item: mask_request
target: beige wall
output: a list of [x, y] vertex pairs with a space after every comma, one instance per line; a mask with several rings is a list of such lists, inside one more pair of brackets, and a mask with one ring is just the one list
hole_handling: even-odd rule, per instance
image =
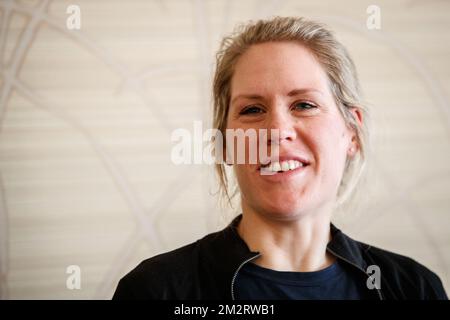
[[[223, 226], [233, 214], [233, 210], [220, 210], [211, 194], [215, 189], [212, 166], [175, 166], [170, 160], [172, 130], [181, 126], [191, 130], [193, 120], [210, 120], [209, 87], [214, 55], [220, 38], [238, 22], [271, 15], [300, 15], [320, 20], [331, 26], [353, 55], [371, 108], [374, 128], [374, 150], [366, 187], [361, 204], [336, 216], [338, 225], [358, 239], [413, 257], [438, 273], [450, 292], [450, 104], [450, 36], [449, 1], [344, 1], [154, 0], [112, 1], [74, 0], [70, 1], [1, 1], [0, 40], [1, 67], [0, 82], [0, 282], [2, 298], [52, 298], [73, 299], [110, 298], [119, 278], [143, 259], [192, 241]], [[368, 30], [366, 9], [371, 3], [381, 7], [381, 30]], [[81, 9], [81, 30], [68, 30], [66, 7], [76, 3]], [[81, 267], [81, 290], [68, 290], [66, 269], [70, 264]]]

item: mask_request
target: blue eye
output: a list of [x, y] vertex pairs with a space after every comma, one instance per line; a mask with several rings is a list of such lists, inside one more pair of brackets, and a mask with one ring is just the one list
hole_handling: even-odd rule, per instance
[[306, 102], [299, 102], [295, 104], [294, 105], [294, 109], [297, 109], [304, 110], [317, 108], [316, 106], [310, 103]]
[[254, 114], [258, 114], [262, 112], [262, 109], [260, 107], [254, 106], [250, 106], [248, 107], [243, 109], [240, 113], [242, 115]]

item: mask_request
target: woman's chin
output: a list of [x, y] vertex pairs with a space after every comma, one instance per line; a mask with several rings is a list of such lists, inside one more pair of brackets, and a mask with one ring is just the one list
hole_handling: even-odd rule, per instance
[[277, 200], [266, 205], [262, 211], [267, 213], [266, 215], [276, 220], [291, 220], [299, 218], [305, 210], [305, 206], [297, 201], [282, 201], [278, 202]]

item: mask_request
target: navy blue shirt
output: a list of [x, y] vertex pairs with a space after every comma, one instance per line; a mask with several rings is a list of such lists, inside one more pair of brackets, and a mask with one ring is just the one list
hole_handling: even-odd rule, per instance
[[366, 286], [366, 282], [362, 276], [354, 273], [359, 270], [352, 270], [342, 262], [337, 261], [325, 269], [313, 272], [297, 272], [277, 271], [261, 267], [253, 263], [248, 263], [244, 265], [238, 273], [234, 286], [236, 299], [241, 300], [336, 300], [351, 300], [366, 299], [370, 298], [368, 290]]

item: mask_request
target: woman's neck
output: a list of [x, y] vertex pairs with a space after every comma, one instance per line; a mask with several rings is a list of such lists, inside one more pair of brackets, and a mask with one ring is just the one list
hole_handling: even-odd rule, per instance
[[331, 210], [324, 210], [320, 213], [309, 215], [290, 221], [283, 221], [271, 219], [248, 208], [243, 204], [243, 216], [238, 227], [238, 232], [251, 250], [260, 252], [261, 256], [252, 262], [260, 266], [271, 269], [281, 271], [286, 271], [309, 272], [323, 269], [332, 264], [336, 259], [326, 251], [327, 245], [331, 238], [330, 228]]

